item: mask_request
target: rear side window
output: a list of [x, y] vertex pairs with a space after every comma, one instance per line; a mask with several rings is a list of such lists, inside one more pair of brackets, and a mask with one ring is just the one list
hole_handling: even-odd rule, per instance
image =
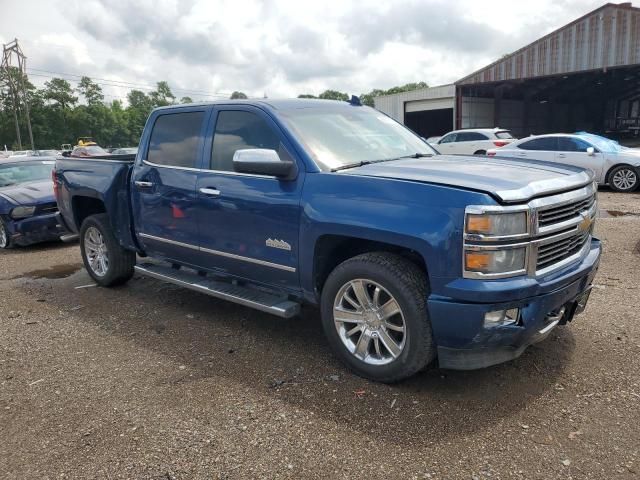
[[592, 146], [581, 139], [568, 137], [561, 137], [558, 139], [559, 145], [559, 151], [572, 152], [581, 152], [586, 153], [588, 148]]
[[221, 111], [218, 115], [214, 136], [210, 169], [220, 171], [234, 171], [233, 164], [233, 158], [235, 151], [243, 149], [267, 149], [278, 150], [280, 143], [279, 137], [263, 118], [253, 113], [244, 111]]
[[192, 168], [197, 167], [198, 155], [198, 147], [200, 143], [202, 124], [204, 117], [204, 112], [188, 112], [162, 115], [157, 118], [151, 134], [147, 160], [152, 163], [161, 165]]
[[481, 133], [477, 132], [462, 132], [457, 134], [456, 142], [473, 141], [477, 141], [488, 140], [487, 136]]
[[518, 148], [526, 150], [549, 151], [557, 151], [557, 137], [546, 137], [544, 138], [536, 138], [523, 143], [518, 146]]
[[497, 131], [499, 132], [495, 132], [495, 134], [496, 138], [501, 139], [514, 139], [514, 138], [511, 133], [512, 132], [506, 131]]

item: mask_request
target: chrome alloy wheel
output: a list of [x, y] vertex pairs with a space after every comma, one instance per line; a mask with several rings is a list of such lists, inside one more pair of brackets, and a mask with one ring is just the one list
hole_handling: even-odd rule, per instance
[[108, 272], [109, 262], [107, 247], [102, 234], [97, 228], [91, 226], [86, 231], [84, 237], [84, 245], [85, 253], [89, 266], [95, 275], [102, 278]]
[[0, 248], [6, 248], [8, 244], [8, 233], [2, 220], [0, 220]]
[[637, 180], [637, 175], [632, 169], [628, 168], [622, 168], [615, 172], [612, 178], [612, 182], [614, 186], [621, 190], [628, 190], [636, 184]]
[[370, 365], [384, 365], [390, 363], [400, 356], [404, 348], [406, 340], [406, 324], [400, 306], [393, 296], [383, 287], [374, 281], [366, 279], [354, 279], [342, 286], [338, 292], [334, 302], [333, 313], [334, 323], [339, 336], [345, 347], [358, 359]]

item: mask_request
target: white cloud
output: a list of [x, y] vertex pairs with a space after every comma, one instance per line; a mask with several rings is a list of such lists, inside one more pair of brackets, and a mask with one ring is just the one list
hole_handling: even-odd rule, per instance
[[[603, 4], [592, 0], [540, 0], [536, 2], [514, 2], [507, 0], [478, 1], [412, 0], [387, 2], [350, 0], [321, 2], [286, 0], [251, 1], [163, 0], [157, 1], [85, 0], [46, 2], [3, 0], [4, 17], [0, 22], [0, 40], [6, 42], [18, 36], [28, 57], [30, 68], [150, 85], [159, 80], [168, 80], [178, 97], [188, 95], [197, 99], [214, 99], [202, 93], [227, 95], [234, 90], [241, 90], [252, 96], [294, 96], [300, 93], [319, 93], [328, 88], [354, 93], [422, 80], [433, 85], [451, 82]], [[127, 87], [103, 86], [108, 99], [126, 95]], [[33, 81], [40, 85], [48, 78], [33, 76]]]

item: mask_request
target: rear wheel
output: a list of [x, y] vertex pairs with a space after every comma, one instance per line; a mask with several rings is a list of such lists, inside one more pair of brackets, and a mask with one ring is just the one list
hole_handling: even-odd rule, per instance
[[107, 287], [125, 283], [134, 275], [135, 253], [121, 247], [113, 234], [107, 214], [98, 214], [91, 216], [84, 220], [80, 232], [80, 243], [83, 262], [88, 273], [99, 285]]
[[637, 171], [630, 166], [622, 165], [614, 168], [609, 175], [609, 183], [612, 189], [619, 192], [628, 192], [636, 190], [640, 182]]
[[426, 366], [436, 356], [426, 307], [427, 283], [425, 274], [411, 262], [397, 255], [380, 252], [363, 254], [343, 262], [330, 274], [323, 288], [321, 303], [323, 326], [328, 339], [336, 355], [357, 374], [369, 379], [389, 383], [399, 381], [414, 374]]
[[10, 237], [9, 231], [5, 223], [4, 219], [0, 218], [0, 249], [8, 249], [13, 246], [12, 241]]

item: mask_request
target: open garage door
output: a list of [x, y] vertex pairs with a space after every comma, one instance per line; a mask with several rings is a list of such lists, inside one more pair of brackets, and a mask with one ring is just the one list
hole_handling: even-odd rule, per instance
[[436, 98], [405, 102], [405, 108], [404, 123], [409, 128], [421, 136], [426, 138], [445, 134], [453, 129], [453, 112], [454, 98]]

